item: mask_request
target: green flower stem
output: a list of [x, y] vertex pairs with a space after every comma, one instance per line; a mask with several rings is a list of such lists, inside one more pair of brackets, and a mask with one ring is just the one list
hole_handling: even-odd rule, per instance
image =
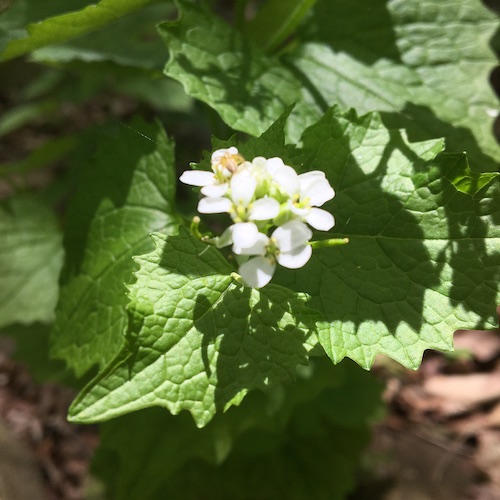
[[191, 222], [190, 227], [191, 233], [198, 239], [203, 241], [204, 237], [201, 233], [199, 229], [199, 226], [201, 221], [200, 217], [196, 216], [194, 216]]
[[313, 249], [324, 248], [325, 248], [342, 245], [349, 243], [349, 239], [347, 238], [339, 238], [335, 239], [321, 240], [310, 242], [309, 243]]

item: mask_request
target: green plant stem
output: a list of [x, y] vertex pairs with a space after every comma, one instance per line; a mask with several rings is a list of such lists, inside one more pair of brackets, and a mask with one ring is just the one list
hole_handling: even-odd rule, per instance
[[252, 21], [247, 24], [245, 31], [248, 37], [263, 48], [267, 52], [271, 52], [277, 49], [291, 34], [297, 27], [313, 6], [317, 0], [291, 0], [287, 2], [280, 0], [268, 0], [262, 7]]

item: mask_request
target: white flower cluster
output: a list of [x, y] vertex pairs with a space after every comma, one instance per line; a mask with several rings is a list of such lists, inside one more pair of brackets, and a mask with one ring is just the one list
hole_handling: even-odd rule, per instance
[[185, 171], [180, 178], [183, 183], [201, 187], [202, 197], [198, 205], [198, 211], [203, 214], [228, 213], [233, 222], [215, 242], [218, 247], [232, 245], [232, 250], [239, 263], [239, 273], [247, 285], [257, 288], [265, 286], [272, 278], [277, 264], [293, 269], [303, 267], [311, 257], [312, 248], [309, 242], [312, 232], [308, 225], [318, 230], [329, 231], [334, 225], [334, 218], [329, 212], [318, 208], [335, 196], [334, 191], [322, 171], [313, 171], [298, 175], [292, 167], [288, 166], [278, 157], [272, 158], [256, 157], [250, 162], [245, 160], [235, 147], [215, 151], [211, 158], [212, 171]]

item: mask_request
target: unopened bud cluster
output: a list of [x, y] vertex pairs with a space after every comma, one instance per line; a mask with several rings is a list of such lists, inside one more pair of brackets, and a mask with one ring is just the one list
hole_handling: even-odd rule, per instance
[[328, 231], [334, 226], [334, 218], [330, 213], [318, 207], [334, 197], [334, 191], [322, 171], [315, 171], [299, 174], [277, 157], [272, 158], [256, 157], [251, 162], [244, 159], [235, 147], [215, 151], [211, 158], [212, 171], [185, 171], [180, 178], [183, 183], [201, 187], [202, 196], [198, 205], [198, 211], [203, 214], [228, 213], [233, 222], [214, 243], [219, 247], [231, 246], [239, 264], [239, 273], [246, 284], [256, 288], [264, 287], [271, 279], [278, 264], [293, 269], [303, 267], [311, 257], [312, 249], [309, 241], [313, 233], [308, 225], [317, 230]]

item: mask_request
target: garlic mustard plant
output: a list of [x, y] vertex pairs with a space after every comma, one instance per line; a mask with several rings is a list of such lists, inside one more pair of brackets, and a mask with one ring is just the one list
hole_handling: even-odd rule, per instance
[[264, 287], [272, 279], [277, 263], [291, 269], [303, 267], [310, 259], [312, 252], [310, 240], [312, 232], [308, 225], [318, 230], [329, 231], [334, 225], [334, 217], [325, 210], [318, 208], [334, 197], [335, 193], [322, 171], [313, 171], [299, 175], [279, 157], [272, 158], [256, 157], [251, 162], [245, 160], [235, 147], [217, 150], [212, 154], [211, 161], [212, 172], [202, 171], [185, 171], [180, 178], [183, 183], [200, 187], [202, 196], [198, 204], [198, 211], [202, 214], [229, 213], [233, 223], [213, 243], [219, 248], [231, 245], [239, 266], [238, 272], [247, 285], [256, 288]]

